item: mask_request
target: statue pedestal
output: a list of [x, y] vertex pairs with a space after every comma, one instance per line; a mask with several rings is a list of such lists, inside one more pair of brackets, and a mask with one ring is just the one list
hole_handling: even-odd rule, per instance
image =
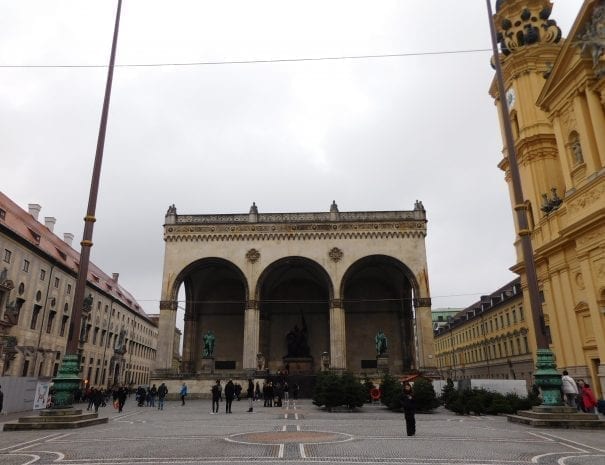
[[214, 357], [209, 357], [207, 356], [202, 358], [201, 365], [201, 373], [209, 374], [213, 374], [214, 373], [215, 361]]
[[388, 373], [389, 372], [388, 359], [388, 355], [384, 354], [376, 357], [377, 361], [377, 370], [384, 373]]
[[313, 373], [313, 357], [284, 357], [283, 360], [284, 366], [287, 367], [289, 374], [297, 375], [298, 374], [309, 374]]

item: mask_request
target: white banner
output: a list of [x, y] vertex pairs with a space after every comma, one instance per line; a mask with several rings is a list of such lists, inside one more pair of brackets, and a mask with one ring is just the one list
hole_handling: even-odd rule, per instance
[[36, 410], [43, 409], [47, 408], [47, 407], [50, 402], [50, 397], [49, 393], [51, 382], [38, 382], [34, 399], [33, 409]]

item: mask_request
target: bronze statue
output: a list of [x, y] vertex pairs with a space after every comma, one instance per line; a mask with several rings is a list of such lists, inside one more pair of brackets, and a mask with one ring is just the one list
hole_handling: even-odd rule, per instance
[[310, 357], [310, 349], [307, 340], [308, 332], [306, 323], [301, 311], [302, 325], [302, 330], [296, 324], [293, 329], [286, 335], [287, 349], [288, 350], [287, 357]]
[[213, 355], [215, 343], [215, 337], [212, 331], [208, 330], [206, 334], [203, 337], [204, 343], [203, 356], [206, 357], [212, 357]]
[[381, 328], [376, 335], [375, 338], [376, 351], [378, 356], [380, 356], [384, 355], [387, 351], [388, 345], [387, 338]]

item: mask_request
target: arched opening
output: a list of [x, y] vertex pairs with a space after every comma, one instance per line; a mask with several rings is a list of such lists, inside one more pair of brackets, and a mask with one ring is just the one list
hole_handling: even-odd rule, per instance
[[[200, 373], [204, 367], [204, 363], [215, 363], [213, 368], [230, 370], [242, 368], [245, 304], [247, 296], [247, 282], [242, 272], [231, 262], [218, 258], [207, 258], [192, 263], [181, 273], [177, 282], [184, 284], [185, 303], [184, 310], [183, 352], [182, 356], [181, 371], [185, 373]], [[210, 330], [214, 335], [214, 349], [205, 362], [203, 356], [204, 342], [203, 337]]]
[[324, 269], [314, 261], [301, 257], [286, 257], [268, 266], [259, 279], [258, 296], [260, 313], [259, 348], [265, 359], [266, 367], [273, 372], [287, 368], [292, 374], [318, 371], [322, 352], [329, 351], [330, 345], [329, 320], [329, 301], [333, 294], [330, 278]]
[[377, 360], [376, 336], [381, 329], [387, 338], [388, 343], [387, 354], [389, 370], [395, 373], [404, 373], [416, 368], [416, 348], [414, 326], [413, 300], [418, 288], [414, 275], [403, 263], [391, 257], [380, 255], [375, 255], [358, 260], [347, 271], [343, 279], [342, 290], [346, 320], [346, 357], [349, 370], [356, 371], [375, 368]]

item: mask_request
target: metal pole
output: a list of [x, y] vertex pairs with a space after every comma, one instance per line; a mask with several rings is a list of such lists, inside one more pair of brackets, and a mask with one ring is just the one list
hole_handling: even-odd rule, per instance
[[486, 0], [490, 28], [496, 78], [500, 102], [500, 108], [505, 135], [505, 139], [513, 192], [514, 204], [518, 227], [518, 233], [521, 243], [529, 297], [530, 307], [537, 345], [536, 382], [542, 389], [545, 405], [560, 405], [560, 392], [557, 387], [561, 384], [560, 375], [558, 375], [554, 361], [554, 356], [550, 350], [545, 328], [538, 283], [531, 240], [531, 232], [529, 228], [527, 216], [527, 208], [524, 200], [511, 121], [509, 115], [509, 110], [497, 42], [497, 34], [492, 11], [491, 0]]
[[56, 400], [55, 405], [62, 408], [70, 407], [73, 401], [73, 389], [77, 388], [80, 382], [79, 373], [79, 356], [78, 352], [80, 341], [80, 329], [89, 262], [90, 250], [93, 244], [92, 239], [96, 207], [108, 116], [119, 27], [122, 0], [118, 0], [117, 5], [112, 44], [103, 104], [90, 190], [87, 212], [84, 219], [85, 223], [81, 248], [79, 268], [72, 308], [72, 323], [73, 330], [67, 344], [66, 354], [58, 376], [55, 380]]

